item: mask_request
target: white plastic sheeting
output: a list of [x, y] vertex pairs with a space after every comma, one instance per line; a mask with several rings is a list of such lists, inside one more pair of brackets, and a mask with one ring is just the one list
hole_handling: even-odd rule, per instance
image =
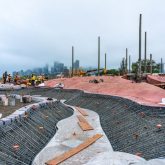
[[45, 85], [46, 84], [42, 83], [38, 85], [40, 87], [44, 87]]
[[162, 98], [162, 102], [158, 104], [165, 105], [165, 98]]

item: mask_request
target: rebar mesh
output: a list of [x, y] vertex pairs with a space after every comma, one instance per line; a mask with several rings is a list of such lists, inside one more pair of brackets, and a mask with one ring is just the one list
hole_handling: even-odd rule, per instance
[[31, 164], [31, 163], [35, 156], [49, 141], [54, 135], [56, 132], [56, 126], [57, 122], [63, 119], [72, 115], [72, 110], [64, 106], [62, 103], [58, 102], [51, 102], [44, 105], [40, 104], [40, 108], [32, 108], [29, 114], [12, 122], [12, 124], [8, 125], [4, 125], [4, 126], [0, 128], [0, 164], [15, 165], [22, 165], [26, 164], [27, 165]]

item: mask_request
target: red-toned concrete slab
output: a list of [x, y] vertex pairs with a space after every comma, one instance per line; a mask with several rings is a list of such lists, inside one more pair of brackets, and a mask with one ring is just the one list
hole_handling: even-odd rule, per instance
[[152, 84], [158, 84], [165, 83], [165, 75], [147, 75], [147, 81]]
[[[142, 104], [156, 106], [158, 106], [162, 99], [163, 98], [165, 98], [165, 90], [162, 89], [153, 85], [144, 82], [142, 83], [133, 83], [129, 80], [124, 79], [118, 76], [113, 76], [115, 77], [109, 76], [103, 76], [101, 77], [76, 77], [70, 78], [56, 79], [45, 82], [47, 86], [52, 87], [56, 84], [60, 82], [64, 83], [66, 89], [78, 89], [83, 90], [87, 92], [102, 94], [113, 95], [115, 95], [123, 97], [128, 98]], [[102, 83], [95, 84], [93, 83], [89, 83], [89, 80], [95, 79], [102, 79], [105, 81]]]
[[92, 144], [104, 135], [98, 134], [97, 134], [95, 135], [94, 136], [87, 139], [81, 144], [74, 148], [73, 148], [66, 152], [61, 155], [58, 156], [52, 160], [49, 161], [44, 164], [51, 165], [56, 165], [64, 161], [74, 155], [78, 153]]

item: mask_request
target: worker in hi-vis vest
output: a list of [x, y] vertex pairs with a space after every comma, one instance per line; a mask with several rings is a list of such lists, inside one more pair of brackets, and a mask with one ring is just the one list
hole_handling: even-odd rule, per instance
[[31, 85], [34, 86], [35, 86], [35, 84], [36, 76], [33, 74], [32, 73], [31, 80]]

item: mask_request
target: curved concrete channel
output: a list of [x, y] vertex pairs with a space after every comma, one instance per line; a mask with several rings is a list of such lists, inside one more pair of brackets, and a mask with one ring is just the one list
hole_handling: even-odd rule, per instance
[[[165, 156], [165, 151], [164, 147], [165, 141], [164, 137], [165, 133], [165, 108], [161, 107], [153, 107], [140, 105], [130, 100], [114, 96], [110, 96], [102, 95], [95, 94], [83, 93], [77, 98], [66, 102], [75, 106], [79, 106], [88, 109], [90, 109], [98, 113], [100, 117], [102, 127], [111, 143], [114, 150], [128, 153], [133, 154], [141, 153], [142, 157], [148, 160], [157, 158]], [[158, 130], [157, 126], [159, 123], [162, 127]]]
[[114, 152], [112, 147], [109, 141], [101, 127], [100, 122], [99, 116], [96, 112], [89, 110], [86, 109], [88, 115], [87, 119], [94, 129], [95, 130], [87, 131], [82, 131], [78, 124], [78, 120], [76, 116], [80, 114], [74, 107], [72, 107], [74, 110], [74, 114], [70, 117], [61, 121], [57, 124], [58, 130], [55, 135], [48, 144], [36, 157], [33, 162], [33, 165], [43, 165], [49, 160], [67, 151], [72, 148], [77, 146], [83, 142], [83, 141], [89, 137], [98, 133], [103, 135], [103, 137], [90, 146], [79, 153], [75, 155], [61, 163], [59, 164], [66, 165], [78, 165], [82, 164], [87, 165], [97, 165], [95, 164], [104, 165], [109, 165], [111, 164], [116, 165], [120, 163], [122, 165], [127, 165], [130, 163], [134, 164], [136, 163], [145, 162], [145, 160], [144, 159], [137, 156], [126, 153], [118, 152]]

